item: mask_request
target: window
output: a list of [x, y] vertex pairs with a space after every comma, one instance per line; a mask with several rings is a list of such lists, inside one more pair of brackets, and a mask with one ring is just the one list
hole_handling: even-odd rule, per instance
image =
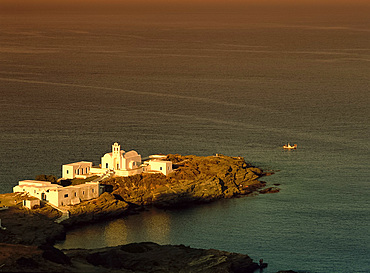
[[86, 173], [88, 173], [88, 168], [86, 166]]
[[66, 194], [65, 193], [64, 198], [68, 198], [68, 194]]
[[164, 168], [160, 167], [160, 171], [161, 170]]
[[107, 162], [106, 164], [106, 168], [110, 167], [109, 166]]
[[84, 196], [85, 192], [85, 191], [82, 192]]
[[75, 198], [77, 195], [76, 191], [74, 194]]
[[94, 193], [94, 189], [92, 189], [93, 194]]
[[69, 174], [69, 170], [66, 170], [66, 174]]

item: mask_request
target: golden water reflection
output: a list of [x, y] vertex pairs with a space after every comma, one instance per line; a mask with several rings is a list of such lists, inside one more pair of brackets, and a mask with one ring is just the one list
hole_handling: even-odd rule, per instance
[[79, 248], [97, 248], [109, 246], [113, 246], [135, 242], [152, 241], [161, 244], [169, 244], [171, 240], [171, 214], [160, 210], [150, 210], [139, 214], [111, 221], [86, 226], [69, 231], [65, 241], [57, 243], [55, 246], [62, 249]]
[[136, 242], [145, 240], [149, 240], [149, 239], [158, 243], [169, 243], [170, 239], [171, 221], [171, 215], [163, 211], [152, 210], [139, 215], [131, 216], [130, 215], [131, 219], [120, 219], [112, 222], [107, 226], [105, 234], [106, 244], [108, 245], [112, 245], [111, 242], [114, 242], [118, 237], [121, 243], [125, 243]]
[[114, 221], [108, 222], [108, 223], [105, 227], [103, 234], [103, 237], [105, 241], [106, 245], [112, 246], [117, 244], [117, 240], [118, 241], [126, 243], [127, 241], [127, 227], [125, 222], [123, 221], [117, 220], [119, 221]]

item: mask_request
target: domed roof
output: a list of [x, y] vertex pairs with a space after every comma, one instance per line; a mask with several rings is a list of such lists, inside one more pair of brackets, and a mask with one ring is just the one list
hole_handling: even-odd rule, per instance
[[130, 151], [126, 153], [125, 153], [124, 157], [127, 158], [137, 156], [139, 155], [136, 151], [132, 150]]

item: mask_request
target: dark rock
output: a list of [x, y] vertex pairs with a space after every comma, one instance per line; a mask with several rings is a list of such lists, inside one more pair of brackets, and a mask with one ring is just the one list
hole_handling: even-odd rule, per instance
[[259, 268], [261, 268], [262, 269], [267, 267], [269, 265], [266, 263], [261, 263], [263, 264], [259, 264]]
[[190, 248], [183, 245], [160, 245], [153, 243], [134, 243], [128, 245], [92, 250], [65, 250], [67, 254], [74, 260], [78, 259], [79, 264], [88, 262], [89, 264], [103, 267], [107, 269], [124, 270], [131, 272], [200, 272], [206, 273], [223, 272], [232, 272], [236, 273], [247, 272], [252, 272], [259, 267], [246, 255], [222, 251], [211, 249], [207, 250]]
[[2, 224], [8, 228], [4, 231], [0, 230], [0, 242], [15, 244], [36, 245], [40, 245], [48, 243], [51, 244], [56, 240], [65, 238], [65, 232], [64, 227], [58, 224], [53, 221], [59, 214], [49, 206], [46, 206], [40, 209], [32, 210], [32, 211], [19, 207], [15, 206], [1, 212]]
[[280, 191], [280, 189], [276, 187], [270, 187], [259, 191], [260, 194], [272, 193], [276, 193]]
[[132, 244], [122, 245], [120, 248], [120, 250], [131, 253], [143, 253], [151, 250], [150, 244], [152, 244], [155, 246], [158, 244], [151, 243], [147, 243], [144, 245], [145, 244], [130, 243]]
[[115, 269], [124, 268], [125, 266], [125, 262], [127, 262], [127, 260], [124, 255], [120, 255], [119, 250], [115, 248], [111, 248], [106, 251], [97, 252], [90, 254], [86, 256], [86, 261], [95, 266], [102, 266], [106, 268]]
[[29, 268], [34, 269], [39, 267], [39, 265], [34, 259], [25, 257], [21, 257], [16, 260], [16, 264], [21, 267], [25, 268]]
[[104, 263], [104, 259], [101, 257], [100, 253], [93, 253], [86, 256], [87, 263], [88, 262], [93, 265], [96, 266], [102, 265]]
[[259, 267], [257, 263], [250, 263], [250, 260], [245, 260], [247, 261], [240, 260], [242, 261], [237, 261], [232, 263], [230, 268], [232, 273], [252, 273], [256, 270], [260, 268]]
[[43, 245], [39, 247], [43, 252], [42, 257], [45, 259], [55, 263], [62, 264], [70, 264], [70, 258], [64, 254], [61, 250], [55, 248], [49, 245]]

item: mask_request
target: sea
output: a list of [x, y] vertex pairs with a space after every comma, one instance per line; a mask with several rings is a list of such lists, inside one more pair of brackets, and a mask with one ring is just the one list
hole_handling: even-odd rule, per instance
[[[101, 156], [110, 151], [112, 143], [119, 142], [124, 151], [135, 150], [144, 157], [155, 153], [205, 156], [219, 154], [244, 157], [246, 161], [265, 170], [274, 170], [275, 174], [261, 179], [271, 186], [278, 184], [281, 191], [275, 194], [257, 195], [221, 201], [180, 210], [150, 210], [131, 216], [73, 229], [67, 233], [67, 239], [55, 245], [60, 248], [96, 248], [149, 240], [161, 244], [182, 244], [196, 248], [210, 248], [247, 254], [256, 261], [262, 258], [269, 266], [261, 272], [267, 273], [290, 269], [300, 272], [370, 272], [370, 191], [369, 184], [370, 140], [370, 18], [365, 10], [328, 9], [324, 10], [262, 10], [174, 11], [97, 13], [0, 13], [0, 193], [8, 193], [20, 180], [33, 179], [40, 174], [50, 174], [60, 177], [62, 164], [85, 160], [99, 164]], [[281, 147], [288, 142], [299, 146], [297, 150], [287, 151]]]

